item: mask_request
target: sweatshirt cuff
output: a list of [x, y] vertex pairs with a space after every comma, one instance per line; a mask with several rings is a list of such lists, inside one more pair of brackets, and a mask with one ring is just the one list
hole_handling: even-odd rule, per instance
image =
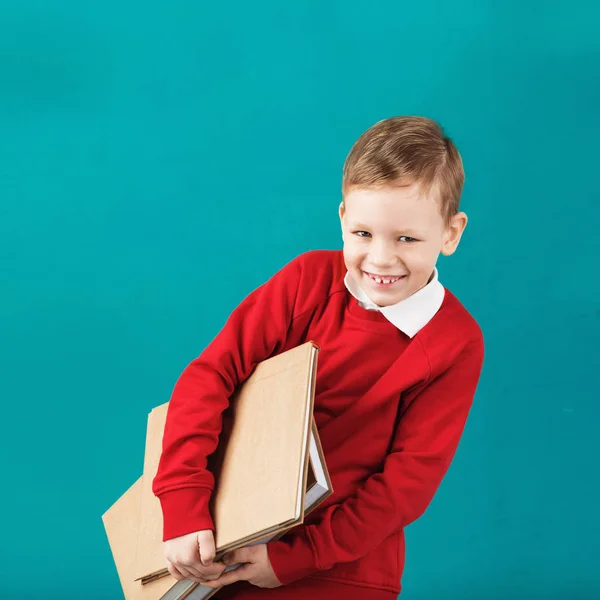
[[209, 506], [212, 490], [208, 488], [191, 487], [168, 491], [159, 496], [163, 517], [163, 541], [201, 530], [215, 530], [214, 523], [210, 513]]
[[316, 556], [308, 533], [306, 530], [293, 534], [292, 537], [267, 543], [267, 549], [272, 568], [281, 584], [286, 585], [304, 577], [306, 577], [320, 570], [318, 566]]

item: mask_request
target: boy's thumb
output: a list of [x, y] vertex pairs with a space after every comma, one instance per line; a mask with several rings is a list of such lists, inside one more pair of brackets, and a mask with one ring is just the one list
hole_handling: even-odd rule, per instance
[[215, 555], [215, 549], [214, 538], [212, 532], [202, 532], [202, 534], [198, 536], [199, 550], [200, 558], [203, 566], [210, 566], [213, 562]]

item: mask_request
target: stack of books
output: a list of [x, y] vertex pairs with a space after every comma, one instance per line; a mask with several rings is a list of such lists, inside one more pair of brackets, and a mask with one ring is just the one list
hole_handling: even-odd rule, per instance
[[[223, 426], [217, 450], [209, 459], [209, 469], [216, 477], [211, 502], [211, 512], [215, 525], [216, 561], [231, 550], [258, 543], [264, 543], [281, 537], [285, 532], [303, 522], [306, 515], [333, 493], [331, 482], [313, 416], [315, 387], [319, 347], [312, 341], [258, 363], [249, 378], [236, 390], [223, 417]], [[160, 502], [152, 492], [152, 481], [156, 474], [162, 449], [162, 440], [169, 403], [153, 408], [148, 417], [143, 474], [102, 516], [105, 529], [119, 578], [126, 600], [200, 600], [209, 598], [217, 592], [190, 580], [176, 580], [167, 572], [163, 551], [162, 535], [163, 523]]]

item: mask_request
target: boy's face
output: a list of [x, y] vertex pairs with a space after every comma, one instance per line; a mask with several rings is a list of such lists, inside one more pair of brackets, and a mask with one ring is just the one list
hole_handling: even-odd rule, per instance
[[339, 208], [344, 244], [344, 256], [346, 267], [354, 280], [365, 292], [374, 303], [380, 306], [389, 306], [407, 298], [425, 286], [430, 280], [440, 253], [450, 256], [455, 250], [468, 220], [464, 213], [457, 213], [447, 226], [440, 212], [439, 202], [435, 197], [423, 196], [416, 184], [405, 187], [389, 187], [378, 189], [351, 188]]

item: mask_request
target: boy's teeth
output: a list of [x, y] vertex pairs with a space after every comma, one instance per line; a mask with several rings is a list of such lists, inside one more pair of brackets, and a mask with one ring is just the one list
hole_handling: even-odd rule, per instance
[[387, 284], [391, 284], [389, 283], [394, 282], [400, 279], [400, 277], [390, 278], [381, 278], [376, 276], [370, 275], [371, 278], [375, 281], [380, 284], [382, 283]]

